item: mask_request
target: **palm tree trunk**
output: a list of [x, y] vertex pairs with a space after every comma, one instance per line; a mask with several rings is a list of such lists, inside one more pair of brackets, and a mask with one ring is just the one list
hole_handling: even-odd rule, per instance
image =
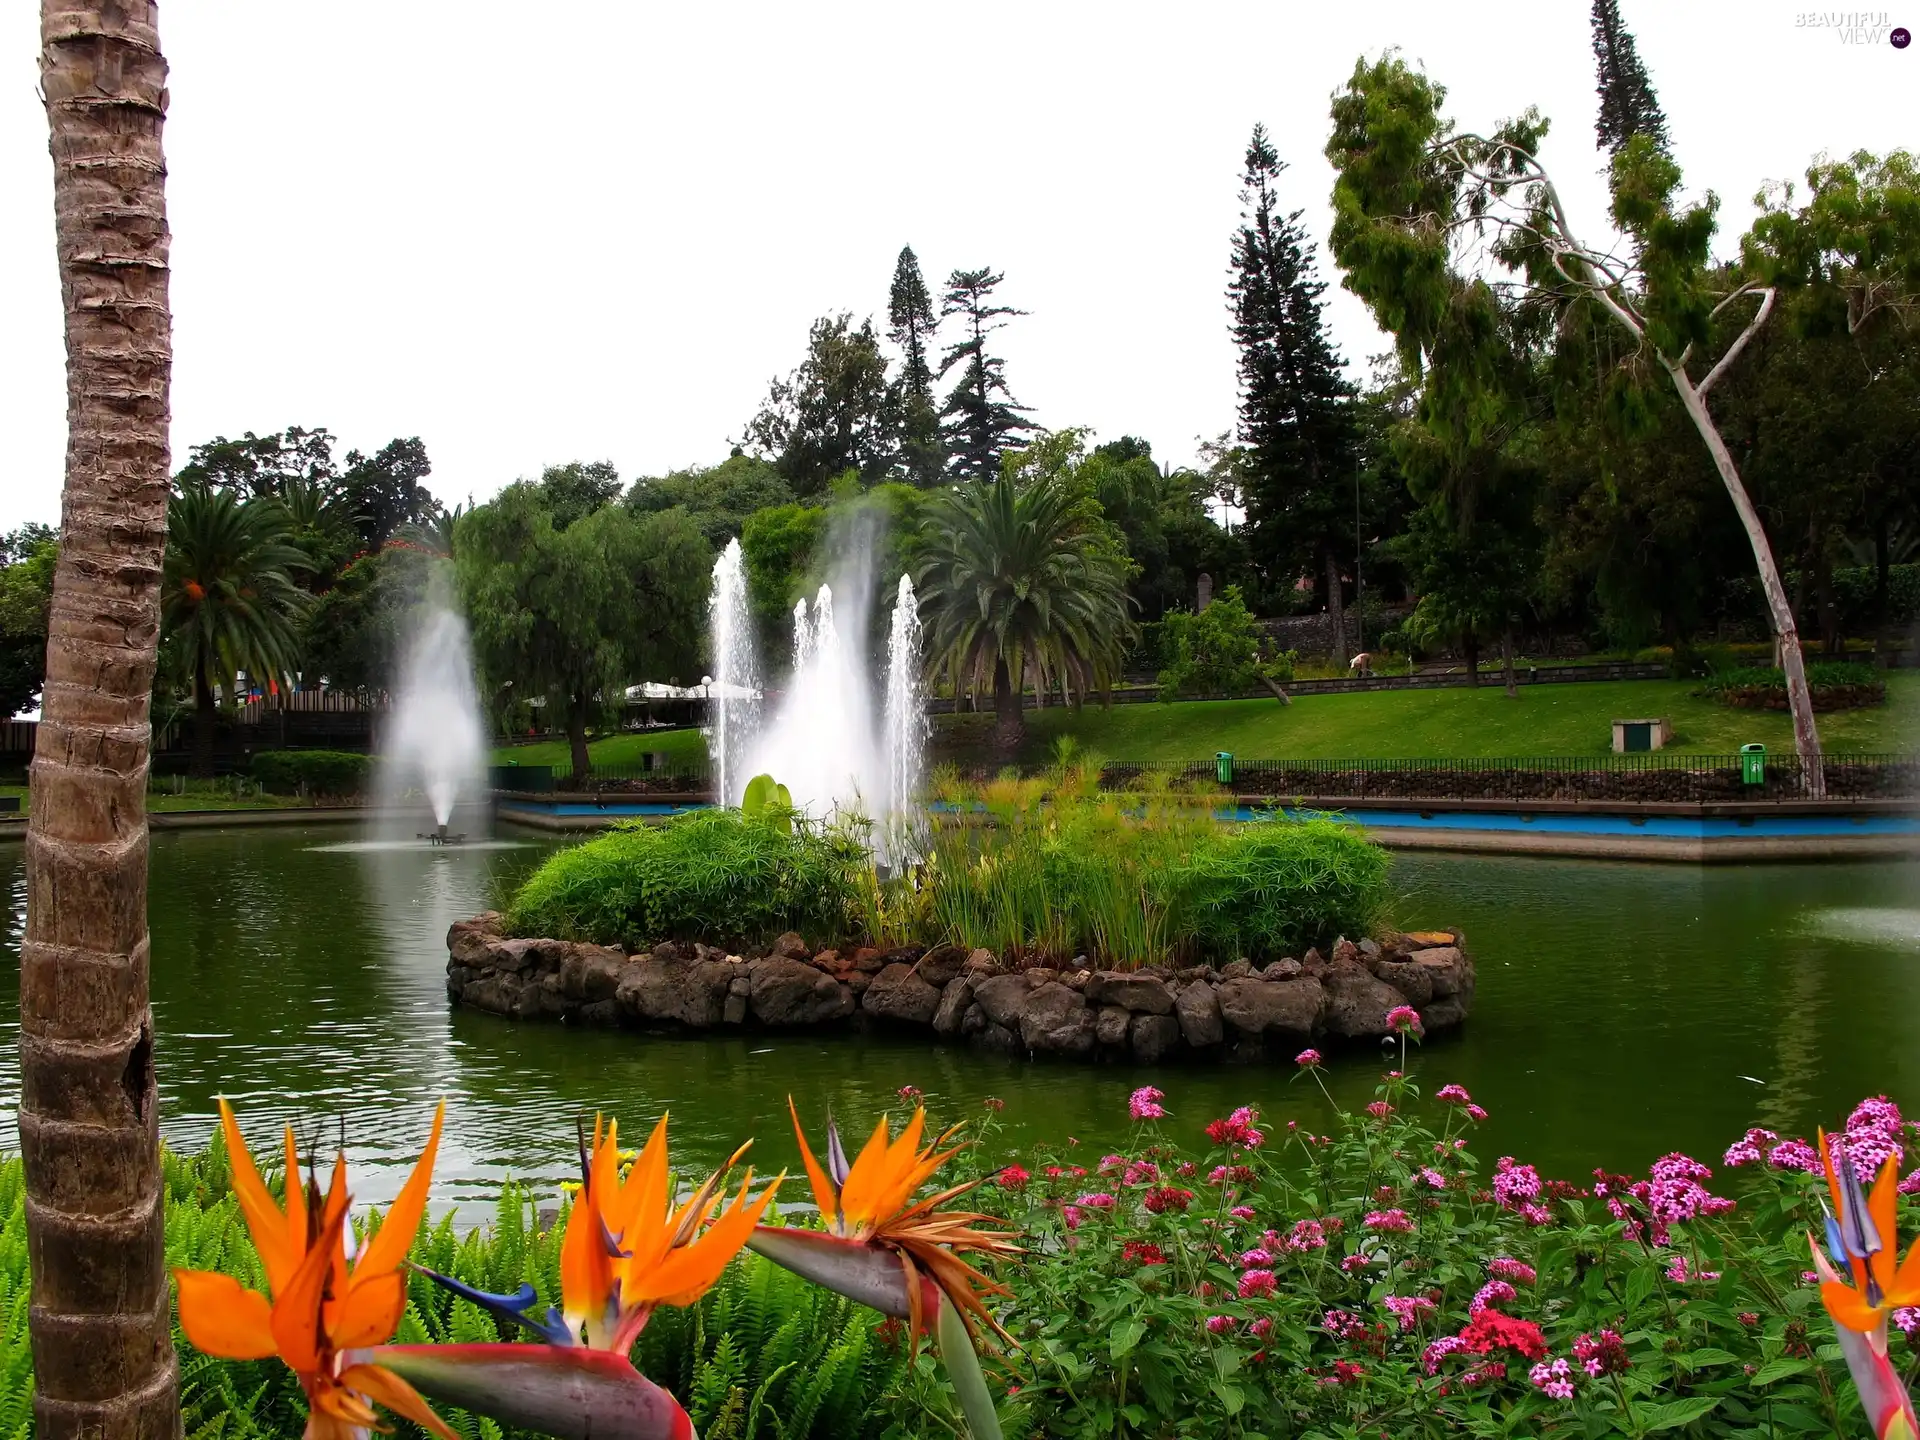
[[1334, 666], [1345, 669], [1350, 659], [1344, 628], [1344, 611], [1339, 560], [1332, 548], [1328, 547], [1324, 553], [1324, 565], [1328, 598], [1327, 609], [1332, 637], [1332, 655]]
[[214, 694], [203, 669], [195, 672], [194, 746], [192, 772], [196, 778], [209, 779], [214, 775], [214, 739], [216, 714]]
[[42, 0], [40, 78], [50, 127], [57, 248], [65, 320], [69, 422], [60, 554], [52, 596], [46, 681], [32, 773], [26, 928], [21, 950], [20, 1139], [25, 1173], [35, 1431], [42, 1440], [81, 1436], [163, 1440], [178, 1434], [177, 1373], [170, 1337], [148, 970], [146, 792], [169, 467], [170, 316], [162, 138], [167, 78], [151, 0]]
[[994, 675], [994, 695], [995, 711], [994, 746], [1003, 761], [1012, 762], [1024, 738], [1024, 723], [1021, 692], [1012, 683], [1009, 667], [1004, 659], [996, 660]]

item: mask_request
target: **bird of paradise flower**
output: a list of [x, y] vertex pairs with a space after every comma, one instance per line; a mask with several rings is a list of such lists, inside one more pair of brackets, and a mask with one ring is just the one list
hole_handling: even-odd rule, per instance
[[1920, 1440], [1920, 1428], [1911, 1399], [1888, 1356], [1888, 1321], [1894, 1309], [1920, 1303], [1920, 1242], [1910, 1247], [1905, 1262], [1896, 1266], [1897, 1161], [1889, 1155], [1869, 1196], [1865, 1195], [1842, 1137], [1819, 1134], [1820, 1152], [1832, 1208], [1823, 1203], [1828, 1254], [1808, 1235], [1814, 1264], [1821, 1278], [1821, 1298], [1834, 1324], [1846, 1362], [1877, 1440]]
[[960, 1127], [951, 1127], [923, 1146], [926, 1118], [920, 1106], [898, 1137], [890, 1137], [887, 1119], [882, 1116], [858, 1157], [849, 1164], [835, 1124], [828, 1122], [825, 1166], [815, 1158], [790, 1097], [790, 1113], [824, 1230], [757, 1225], [748, 1247], [802, 1276], [892, 1317], [907, 1320], [914, 1339], [924, 1332], [931, 1311], [934, 1337], [976, 1440], [998, 1440], [1000, 1431], [991, 1395], [979, 1366], [975, 1327], [984, 1325], [1011, 1343], [988, 1309], [982, 1296], [1010, 1294], [962, 1258], [965, 1253], [1008, 1257], [1022, 1252], [1007, 1234], [979, 1228], [985, 1213], [940, 1209], [980, 1183], [966, 1182], [916, 1200], [916, 1194], [961, 1147], [950, 1143]]

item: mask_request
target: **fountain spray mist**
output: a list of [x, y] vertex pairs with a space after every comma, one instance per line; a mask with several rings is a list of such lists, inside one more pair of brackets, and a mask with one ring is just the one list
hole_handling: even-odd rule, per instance
[[476, 802], [483, 796], [487, 747], [474, 680], [471, 648], [466, 624], [437, 585], [416, 613], [414, 633], [401, 665], [390, 714], [380, 737], [382, 810], [398, 810], [410, 790], [424, 792], [438, 826], [448, 825], [460, 801]]
[[793, 607], [792, 671], [779, 705], [763, 709], [751, 658], [750, 619], [737, 541], [716, 561], [710, 615], [718, 694], [712, 702], [711, 743], [719, 799], [737, 806], [751, 777], [765, 772], [787, 787], [798, 809], [817, 818], [856, 813], [872, 822], [875, 855], [888, 864], [904, 859], [920, 829], [917, 795], [924, 772], [925, 721], [917, 605], [910, 580], [902, 577], [891, 618], [884, 691], [876, 695], [867, 652], [879, 526], [873, 515], [858, 515], [837, 526], [829, 542], [834, 559], [829, 582]]

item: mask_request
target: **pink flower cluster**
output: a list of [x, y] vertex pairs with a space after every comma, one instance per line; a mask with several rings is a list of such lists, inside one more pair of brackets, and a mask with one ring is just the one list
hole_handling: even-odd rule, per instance
[[1392, 1233], [1407, 1233], [1413, 1230], [1413, 1221], [1405, 1210], [1398, 1207], [1368, 1212], [1363, 1221], [1364, 1228], [1374, 1231]]
[[1756, 1164], [1779, 1143], [1779, 1136], [1770, 1130], [1757, 1127], [1748, 1130], [1743, 1138], [1728, 1148], [1722, 1162], [1729, 1167], [1737, 1167], [1749, 1164]]
[[1564, 1400], [1573, 1398], [1574, 1388], [1572, 1371], [1565, 1357], [1557, 1357], [1550, 1362], [1543, 1362], [1533, 1365], [1529, 1371], [1529, 1381], [1540, 1391], [1552, 1398]]
[[1255, 1127], [1259, 1116], [1253, 1107], [1243, 1106], [1233, 1111], [1227, 1118], [1210, 1121], [1204, 1129], [1212, 1143], [1230, 1148], [1251, 1149], [1259, 1147], [1264, 1141], [1264, 1133]]
[[1517, 1212], [1525, 1202], [1537, 1200], [1541, 1189], [1541, 1181], [1536, 1167], [1518, 1163], [1512, 1156], [1503, 1156], [1497, 1160], [1492, 1192], [1501, 1208]]
[[1295, 1058], [1296, 1065], [1305, 1068], [1313, 1068], [1321, 1065], [1323, 1057], [1320, 1052], [1315, 1049], [1309, 1048], [1298, 1053]]
[[1386, 1015], [1385, 1022], [1389, 1030], [1398, 1033], [1419, 1036], [1424, 1032], [1418, 1013], [1413, 1007], [1401, 1005], [1390, 1008]]
[[1426, 1317], [1436, 1313], [1437, 1307], [1433, 1301], [1423, 1296], [1406, 1297], [1389, 1295], [1380, 1302], [1395, 1317], [1400, 1331], [1405, 1332], [1413, 1329]]
[[1892, 1312], [1891, 1321], [1896, 1327], [1909, 1336], [1920, 1334], [1920, 1307], [1907, 1306], [1897, 1308]]
[[1303, 1219], [1296, 1222], [1285, 1238], [1276, 1237], [1275, 1232], [1268, 1232], [1266, 1248], [1270, 1250], [1284, 1250], [1295, 1253], [1304, 1253], [1325, 1248], [1327, 1244], [1324, 1228], [1320, 1222], [1312, 1219]]
[[1497, 1279], [1507, 1281], [1517, 1285], [1534, 1285], [1537, 1281], [1537, 1273], [1533, 1267], [1515, 1259], [1500, 1256], [1488, 1262], [1487, 1268], [1490, 1275]]
[[1128, 1186], [1136, 1186], [1157, 1181], [1160, 1173], [1157, 1165], [1150, 1161], [1141, 1160], [1128, 1162], [1122, 1176], [1122, 1183]]
[[1897, 1164], [1905, 1158], [1902, 1137], [1906, 1125], [1898, 1107], [1885, 1096], [1877, 1096], [1862, 1101], [1849, 1116], [1844, 1134], [1845, 1150], [1862, 1184], [1872, 1184], [1889, 1158]]
[[1262, 1268], [1270, 1266], [1274, 1259], [1273, 1253], [1264, 1247], [1253, 1247], [1238, 1255], [1235, 1262], [1241, 1269]]
[[1376, 1100], [1368, 1104], [1365, 1108], [1368, 1114], [1377, 1119], [1384, 1119], [1393, 1113], [1393, 1106], [1385, 1100]]
[[1215, 1314], [1207, 1317], [1205, 1321], [1205, 1327], [1208, 1332], [1216, 1335], [1230, 1332], [1235, 1328], [1237, 1323], [1234, 1318], [1226, 1315]]
[[1582, 1332], [1573, 1343], [1574, 1354], [1589, 1375], [1596, 1378], [1625, 1371], [1630, 1365], [1622, 1336], [1615, 1330], [1608, 1328], [1600, 1330], [1597, 1335]]
[[1718, 1216], [1736, 1208], [1733, 1200], [1712, 1195], [1701, 1183], [1712, 1176], [1711, 1168], [1677, 1151], [1654, 1162], [1644, 1201], [1657, 1226], [1682, 1223], [1700, 1216]]
[[1024, 1188], [1031, 1179], [1030, 1173], [1016, 1162], [1007, 1166], [997, 1176], [997, 1182], [1003, 1189], [1014, 1190]]
[[1322, 1322], [1323, 1328], [1336, 1337], [1349, 1342], [1362, 1341], [1371, 1338], [1371, 1329], [1361, 1318], [1347, 1311], [1335, 1308], [1326, 1311]]
[[1495, 1279], [1490, 1281], [1476, 1293], [1469, 1307], [1469, 1314], [1476, 1315], [1485, 1309], [1510, 1303], [1518, 1297], [1513, 1285], [1502, 1279]]
[[1422, 1166], [1418, 1173], [1421, 1183], [1436, 1191], [1443, 1191], [1447, 1188], [1448, 1182], [1446, 1176], [1431, 1167]]
[[1240, 1276], [1237, 1287], [1238, 1297], [1243, 1300], [1267, 1297], [1275, 1293], [1277, 1286], [1277, 1278], [1271, 1270], [1263, 1269], [1249, 1269]]
[[1160, 1102], [1166, 1098], [1163, 1091], [1151, 1086], [1146, 1086], [1134, 1090], [1129, 1097], [1129, 1114], [1134, 1121], [1141, 1121], [1164, 1118], [1167, 1112]]
[[1710, 1283], [1721, 1278], [1721, 1271], [1692, 1270], [1686, 1257], [1676, 1256], [1665, 1271], [1666, 1278], [1671, 1282], [1678, 1284], [1692, 1282]]
[[1216, 1186], [1227, 1183], [1249, 1183], [1254, 1177], [1252, 1168], [1242, 1165], [1218, 1166], [1209, 1174], [1208, 1183]]

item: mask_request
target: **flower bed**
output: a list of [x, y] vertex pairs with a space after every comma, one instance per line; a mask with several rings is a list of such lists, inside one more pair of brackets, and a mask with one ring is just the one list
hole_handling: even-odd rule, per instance
[[[1847, 662], [1818, 662], [1805, 666], [1811, 702], [1817, 713], [1880, 705], [1886, 700], [1886, 684], [1869, 665]], [[1746, 667], [1714, 674], [1704, 689], [1718, 701], [1730, 707], [1784, 711], [1789, 708], [1784, 672], [1777, 668]]]
[[1462, 1024], [1472, 1004], [1476, 971], [1460, 937], [1447, 932], [1336, 942], [1329, 958], [1310, 948], [1302, 958], [1280, 957], [1259, 970], [1244, 959], [1223, 966], [1119, 971], [1012, 964], [988, 950], [952, 945], [813, 949], [791, 932], [763, 952], [740, 956], [706, 944], [669, 941], [638, 951], [549, 938], [509, 938], [502, 915], [490, 913], [450, 927], [447, 991], [460, 1004], [516, 1018], [652, 1030], [891, 1028], [1009, 1053], [1153, 1062], [1180, 1057], [1246, 1063], [1285, 1058], [1315, 1041], [1372, 1041], [1407, 1024], [1441, 1030]]

